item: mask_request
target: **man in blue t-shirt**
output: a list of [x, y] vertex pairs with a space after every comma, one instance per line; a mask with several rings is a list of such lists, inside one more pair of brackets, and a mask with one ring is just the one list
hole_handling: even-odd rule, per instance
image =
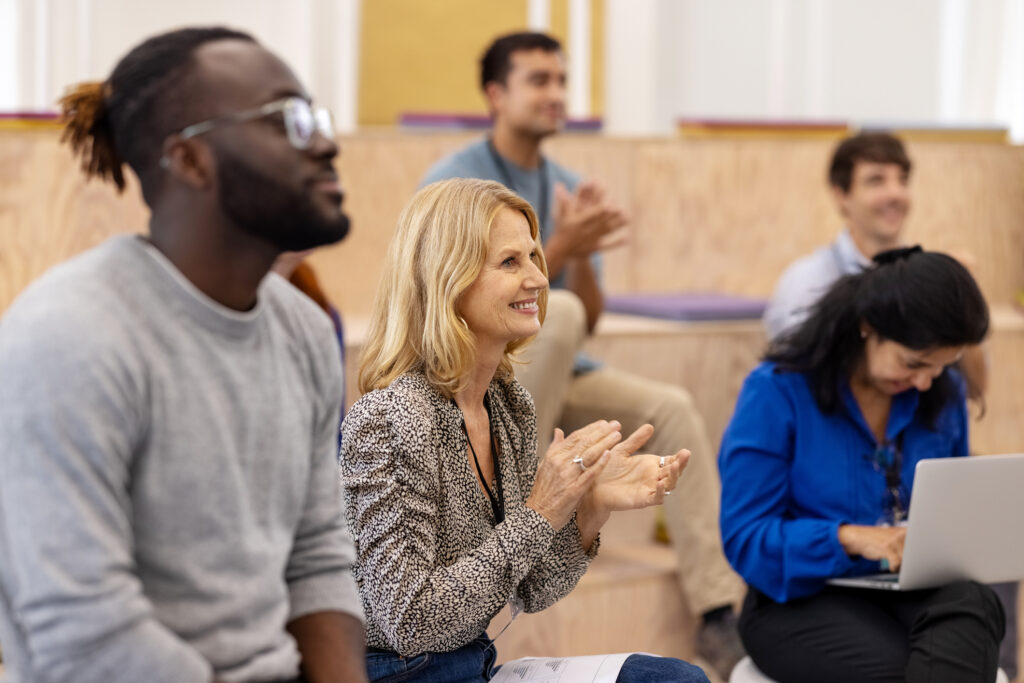
[[677, 491], [665, 502], [666, 520], [678, 555], [681, 582], [688, 606], [703, 617], [698, 636], [698, 653], [724, 678], [743, 654], [731, 606], [743, 597], [744, 585], [725, 560], [718, 525], [720, 483], [703, 422], [685, 389], [603, 366], [578, 353], [588, 333], [593, 330], [603, 309], [600, 252], [623, 243], [627, 215], [608, 200], [603, 187], [586, 180], [540, 153], [543, 139], [561, 130], [565, 120], [566, 70], [559, 42], [541, 33], [518, 33], [500, 37], [488, 48], [481, 61], [481, 84], [494, 122], [489, 135], [437, 163], [426, 175], [423, 184], [453, 177], [472, 177], [499, 181], [528, 200], [538, 214], [552, 289], [542, 333], [526, 350], [517, 377], [535, 398], [540, 449], [546, 448], [556, 426], [570, 431], [598, 419], [618, 419], [625, 434], [648, 422], [657, 430], [646, 450], [657, 453], [689, 448], [693, 454]]

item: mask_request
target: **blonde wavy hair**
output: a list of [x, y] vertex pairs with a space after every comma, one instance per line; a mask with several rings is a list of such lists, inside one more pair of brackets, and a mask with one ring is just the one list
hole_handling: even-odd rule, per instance
[[[419, 190], [401, 214], [385, 262], [359, 369], [359, 387], [362, 392], [383, 388], [408, 371], [422, 371], [439, 392], [451, 398], [465, 385], [476, 356], [476, 337], [458, 313], [459, 298], [473, 284], [483, 267], [489, 248], [491, 228], [499, 213], [507, 208], [524, 214], [536, 245], [536, 264], [547, 277], [547, 267], [542, 252], [536, 215], [528, 202], [499, 183], [475, 179], [455, 178], [434, 183]], [[510, 341], [495, 376], [511, 378], [513, 357], [531, 338]], [[540, 322], [546, 315], [547, 289], [538, 298]]]

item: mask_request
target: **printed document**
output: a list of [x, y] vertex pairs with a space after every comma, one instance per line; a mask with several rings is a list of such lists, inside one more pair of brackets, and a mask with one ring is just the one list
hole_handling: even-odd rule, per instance
[[536, 658], [530, 657], [514, 660], [503, 664], [497, 674], [491, 679], [492, 683], [615, 683], [619, 672], [625, 661], [632, 653], [554, 658]]

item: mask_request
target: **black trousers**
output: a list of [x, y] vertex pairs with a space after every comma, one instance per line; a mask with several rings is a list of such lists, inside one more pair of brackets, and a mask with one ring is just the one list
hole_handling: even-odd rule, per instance
[[780, 683], [852, 683], [881, 682], [992, 683], [996, 676], [1000, 642], [1005, 630], [1004, 614], [999, 600], [990, 588], [974, 582], [960, 582], [941, 588], [906, 592], [830, 587], [813, 596], [779, 604], [752, 588], [747, 595], [739, 621], [739, 631], [747, 651], [760, 670]]

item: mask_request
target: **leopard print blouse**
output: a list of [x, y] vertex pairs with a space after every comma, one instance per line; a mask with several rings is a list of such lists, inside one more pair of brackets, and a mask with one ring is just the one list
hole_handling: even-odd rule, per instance
[[430, 385], [423, 373], [402, 375], [386, 388], [362, 396], [344, 420], [339, 460], [350, 528], [356, 544], [357, 560], [353, 571], [365, 609], [368, 645], [405, 655], [456, 650], [479, 636], [515, 592], [529, 613], [545, 609], [570, 592], [586, 570], [597, 549], [597, 542], [584, 554], [575, 520], [556, 533], [540, 514], [525, 506], [537, 465], [535, 408], [528, 392], [515, 380], [493, 380], [488, 390], [493, 429], [498, 443], [506, 512], [505, 520], [496, 526], [489, 501], [478, 484], [469, 461], [461, 410]]

